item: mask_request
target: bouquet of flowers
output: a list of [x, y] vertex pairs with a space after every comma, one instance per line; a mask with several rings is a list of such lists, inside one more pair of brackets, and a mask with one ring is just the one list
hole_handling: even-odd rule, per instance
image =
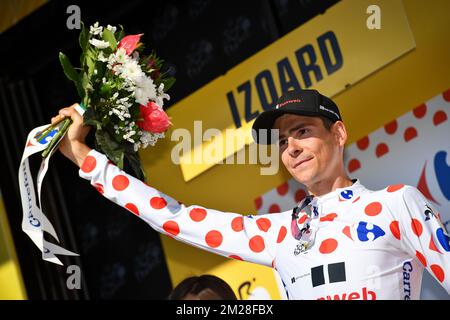
[[[140, 40], [142, 34], [125, 36], [123, 29], [120, 25], [120, 30], [113, 26], [101, 27], [97, 22], [88, 29], [83, 25], [79, 38], [79, 43], [82, 50], [79, 68], [74, 68], [64, 53], [58, 55], [66, 77], [74, 82], [81, 100], [80, 106], [85, 110], [83, 116], [85, 125], [90, 125], [95, 128], [95, 148], [106, 154], [109, 159], [122, 169], [126, 158], [136, 175], [140, 180], [145, 180], [145, 176], [141, 166], [137, 151], [150, 145], [154, 145], [157, 140], [164, 137], [164, 133], [172, 124], [163, 109], [164, 99], [169, 100], [169, 96], [166, 92], [173, 84], [175, 79], [167, 76], [161, 70], [164, 61], [159, 59], [154, 52], [148, 55], [143, 54], [144, 47]], [[59, 131], [43, 154], [45, 158], [59, 141], [71, 123], [71, 119], [64, 119], [58, 123], [54, 124], [39, 134], [43, 137], [58, 125]]]

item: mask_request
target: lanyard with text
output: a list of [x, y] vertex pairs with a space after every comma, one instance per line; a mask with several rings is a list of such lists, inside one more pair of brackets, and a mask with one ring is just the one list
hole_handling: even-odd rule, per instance
[[[49, 125], [45, 125], [33, 129], [28, 135], [24, 151], [19, 168], [18, 177], [22, 206], [23, 212], [22, 229], [32, 240], [42, 253], [42, 259], [56, 264], [63, 265], [62, 263], [55, 255], [63, 255], [78, 256], [78, 254], [65, 249], [58, 245], [49, 242], [44, 239], [44, 231], [49, 233], [59, 242], [58, 237], [54, 228], [41, 209], [41, 188], [43, 180], [48, 169], [50, 157], [56, 150], [65, 133], [61, 135], [57, 134], [63, 127], [56, 127], [49, 131]], [[46, 149], [51, 145], [48, 155], [42, 161], [37, 177], [37, 185], [38, 197], [36, 200], [35, 191], [35, 186], [31, 172], [28, 158], [32, 155]], [[78, 105], [75, 109], [82, 115], [85, 110]], [[59, 139], [52, 143], [53, 138]]]

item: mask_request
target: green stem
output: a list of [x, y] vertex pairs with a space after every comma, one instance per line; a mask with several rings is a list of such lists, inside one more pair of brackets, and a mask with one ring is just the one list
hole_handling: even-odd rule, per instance
[[61, 139], [61, 138], [65, 133], [68, 129], [72, 122], [72, 119], [68, 118], [67, 118], [63, 120], [61, 129], [58, 132], [52, 139], [47, 148], [43, 151], [42, 156], [44, 158], [46, 158], [49, 154], [52, 151], [53, 147], [57, 145]]
[[52, 124], [47, 127], [41, 132], [37, 134], [34, 138], [36, 139], [36, 138], [40, 137], [40, 138], [36, 140], [40, 142], [49, 132], [50, 132], [56, 127], [60, 124], [61, 121], [65, 120], [65, 118], [61, 118], [61, 119]]

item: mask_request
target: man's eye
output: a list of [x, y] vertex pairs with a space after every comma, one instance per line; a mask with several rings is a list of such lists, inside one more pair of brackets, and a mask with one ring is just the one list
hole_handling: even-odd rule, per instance
[[279, 145], [280, 147], [284, 146], [287, 142], [287, 140], [285, 139], [281, 139], [283, 140], [279, 140]]
[[308, 132], [310, 130], [306, 129], [300, 129], [299, 131], [300, 135], [302, 135]]

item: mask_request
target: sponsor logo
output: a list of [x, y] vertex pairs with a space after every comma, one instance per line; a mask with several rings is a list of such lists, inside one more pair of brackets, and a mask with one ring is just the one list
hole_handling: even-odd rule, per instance
[[439, 242], [442, 247], [446, 252], [450, 252], [450, 238], [446, 233], [446, 231], [442, 228], [438, 228], [436, 231], [436, 235]]
[[328, 283], [346, 282], [346, 277], [345, 262], [340, 262], [326, 265], [322, 265], [315, 267], [311, 268], [311, 274], [312, 286], [315, 287], [320, 286], [326, 284], [324, 266], [327, 270], [328, 276]]
[[345, 199], [343, 200], [348, 200], [352, 198], [353, 198], [353, 191], [351, 190], [345, 190], [340, 193], [341, 198]]
[[348, 293], [344, 293], [331, 295], [326, 295], [328, 296], [318, 298], [317, 300], [376, 300], [376, 293], [377, 292], [369, 290], [366, 286], [359, 291], [356, 291]]
[[286, 104], [295, 103], [299, 103], [303, 101], [300, 99], [294, 99], [292, 100], [288, 100], [284, 102], [277, 105], [276, 104], [276, 109], [280, 108], [286, 105]]
[[310, 273], [307, 273], [296, 277], [292, 277], [291, 280], [291, 284], [293, 284], [298, 280], [311, 275]]
[[335, 112], [329, 109], [324, 107], [325, 106], [320, 105], [319, 109], [320, 107], [320, 109], [328, 112], [333, 114], [337, 119], [340, 119], [339, 115]]
[[425, 206], [426, 208], [424, 212], [425, 216], [425, 221], [429, 221], [431, 218], [432, 217], [436, 219], [438, 219], [432, 208], [426, 204]]
[[411, 292], [411, 281], [410, 283], [411, 272], [414, 270], [410, 261], [406, 261], [403, 265], [403, 286], [404, 296], [404, 300], [410, 300]]
[[[369, 241], [370, 240], [374, 241], [378, 238], [384, 236], [385, 234], [384, 230], [380, 227], [374, 224], [367, 223], [367, 222], [362, 221], [358, 223], [357, 231], [358, 239], [363, 242]], [[373, 235], [370, 238], [369, 235]]]

